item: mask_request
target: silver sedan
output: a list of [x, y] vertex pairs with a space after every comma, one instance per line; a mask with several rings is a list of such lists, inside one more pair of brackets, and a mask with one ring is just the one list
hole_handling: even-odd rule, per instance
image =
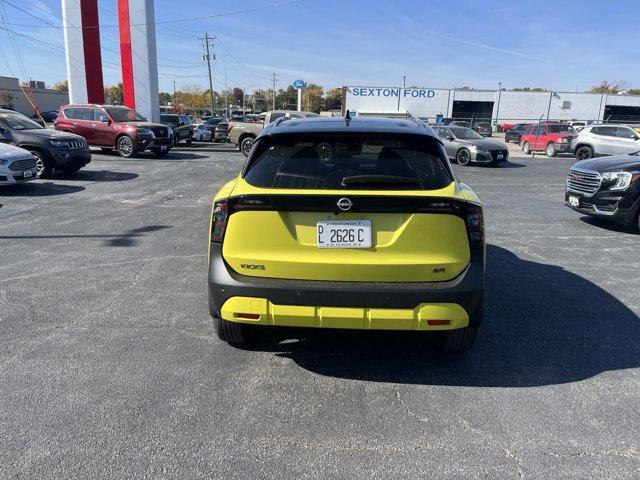
[[24, 149], [11, 145], [0, 143], [0, 185], [11, 185], [35, 179], [37, 170], [35, 158], [32, 153]]
[[204, 124], [198, 124], [193, 131], [192, 138], [197, 141], [211, 141], [212, 137], [211, 130], [207, 128]]
[[466, 166], [472, 163], [495, 164], [508, 160], [508, 150], [506, 145], [496, 140], [483, 137], [470, 128], [465, 127], [453, 126], [441, 127], [437, 126], [434, 129], [443, 142], [448, 157], [461, 165]]

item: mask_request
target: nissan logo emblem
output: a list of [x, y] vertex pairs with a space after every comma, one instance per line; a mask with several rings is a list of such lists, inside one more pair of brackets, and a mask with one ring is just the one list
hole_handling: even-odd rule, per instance
[[343, 197], [338, 200], [337, 205], [338, 208], [343, 211], [348, 211], [353, 207], [353, 203], [349, 198]]

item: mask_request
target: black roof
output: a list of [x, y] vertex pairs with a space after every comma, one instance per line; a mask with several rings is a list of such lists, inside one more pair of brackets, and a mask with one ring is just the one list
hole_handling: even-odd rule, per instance
[[386, 133], [409, 134], [426, 135], [438, 138], [430, 126], [418, 119], [403, 119], [380, 117], [358, 117], [348, 120], [342, 117], [313, 117], [297, 119], [279, 119], [270, 124], [263, 130], [262, 135], [271, 135], [301, 133], [337, 132], [376, 133]]

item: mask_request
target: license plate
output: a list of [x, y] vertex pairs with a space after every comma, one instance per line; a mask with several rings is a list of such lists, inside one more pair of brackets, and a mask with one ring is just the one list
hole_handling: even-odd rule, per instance
[[23, 172], [23, 178], [31, 178], [33, 174], [31, 174], [33, 173], [29, 170]]
[[371, 220], [345, 220], [343, 221], [317, 221], [317, 244], [318, 248], [371, 248]]
[[580, 203], [580, 201], [578, 197], [573, 196], [569, 196], [569, 204], [574, 207], [579, 207]]
[[504, 155], [502, 154], [498, 154], [497, 157], [498, 160], [500, 160], [504, 158]]

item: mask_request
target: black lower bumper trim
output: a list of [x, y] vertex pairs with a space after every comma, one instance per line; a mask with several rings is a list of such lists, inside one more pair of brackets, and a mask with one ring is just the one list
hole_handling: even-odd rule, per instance
[[447, 282], [411, 283], [340, 282], [332, 281], [286, 280], [245, 276], [232, 271], [222, 257], [222, 246], [218, 244], [211, 244], [208, 278], [210, 314], [219, 317], [222, 305], [230, 298], [236, 296], [265, 298], [274, 304], [289, 305], [384, 308], [402, 308], [411, 309], [421, 303], [455, 303], [465, 308], [470, 318], [470, 325], [478, 325], [482, 322], [483, 312], [485, 255], [483, 249], [473, 249], [471, 257], [471, 262], [465, 271], [453, 280]]

